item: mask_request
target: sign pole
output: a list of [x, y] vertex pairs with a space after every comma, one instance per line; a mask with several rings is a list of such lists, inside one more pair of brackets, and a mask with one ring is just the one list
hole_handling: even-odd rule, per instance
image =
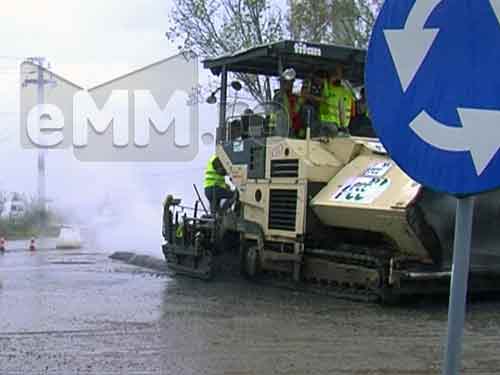
[[470, 262], [472, 225], [473, 220], [474, 198], [473, 196], [458, 199], [456, 215], [453, 259], [453, 263], [449, 304], [447, 341], [444, 366], [443, 375], [458, 375], [461, 364], [462, 346], [466, 307], [467, 288]]

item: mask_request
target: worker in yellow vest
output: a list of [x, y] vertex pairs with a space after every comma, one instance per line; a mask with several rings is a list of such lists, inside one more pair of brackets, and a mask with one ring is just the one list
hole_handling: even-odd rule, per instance
[[320, 113], [320, 120], [322, 129], [322, 133], [327, 133], [331, 134], [338, 131], [342, 133], [348, 133], [348, 128], [354, 106], [353, 107], [354, 99], [350, 90], [344, 87], [341, 82], [343, 78], [343, 70], [341, 65], [337, 65], [335, 74], [328, 74], [328, 78], [324, 80], [321, 95], [321, 99], [319, 111]]
[[225, 169], [217, 156], [213, 155], [209, 160], [206, 167], [204, 181], [204, 185], [205, 195], [210, 204], [210, 209], [213, 214], [220, 208], [220, 204], [223, 199], [229, 199], [233, 197], [233, 194], [230, 189], [225, 180], [227, 173]]

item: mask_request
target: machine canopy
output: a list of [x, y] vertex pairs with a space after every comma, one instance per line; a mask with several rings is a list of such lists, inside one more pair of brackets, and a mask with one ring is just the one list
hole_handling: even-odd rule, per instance
[[215, 75], [220, 75], [224, 65], [228, 72], [273, 76], [280, 76], [280, 69], [294, 68], [298, 78], [306, 78], [315, 72], [324, 71], [332, 71], [338, 63], [344, 67], [344, 78], [350, 81], [355, 86], [363, 86], [366, 50], [331, 44], [318, 44], [287, 40], [259, 46], [231, 54], [203, 60], [204, 68], [209, 69]]

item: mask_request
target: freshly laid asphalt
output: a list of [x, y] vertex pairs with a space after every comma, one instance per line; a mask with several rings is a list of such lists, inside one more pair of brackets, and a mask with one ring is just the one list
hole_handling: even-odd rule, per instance
[[[47, 241], [34, 252], [27, 251], [27, 242], [10, 243], [0, 260], [0, 374], [229, 374], [240, 375], [259, 374], [439, 374], [446, 326], [446, 298], [426, 300], [397, 307], [384, 307], [374, 304], [358, 303], [261, 286], [237, 279], [224, 279], [209, 283], [183, 278], [174, 278], [162, 272], [161, 259], [154, 271], [109, 259], [109, 253], [92, 249], [54, 250], [54, 241]], [[500, 370], [500, 299], [489, 298], [469, 304], [464, 342], [464, 374], [498, 374]]]

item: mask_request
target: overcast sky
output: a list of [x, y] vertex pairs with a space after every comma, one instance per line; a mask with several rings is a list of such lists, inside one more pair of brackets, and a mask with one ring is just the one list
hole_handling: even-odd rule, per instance
[[[109, 75], [120, 74], [127, 71], [131, 67], [145, 65], [175, 53], [175, 47], [171, 45], [165, 37], [168, 22], [169, 0], [88, 0], [84, 1], [70, 0], [16, 0], [3, 3], [0, 18], [0, 55], [21, 57], [30, 56], [46, 56], [56, 70], [68, 75], [79, 75], [75, 79], [93, 81], [101, 78], [108, 79]], [[101, 70], [95, 68], [101, 64], [106, 64], [107, 69]], [[80, 67], [88, 64], [88, 71]]]
[[[36, 191], [37, 161], [37, 151], [21, 149], [19, 131], [19, 66], [22, 60], [31, 56], [44, 56], [51, 64], [51, 70], [86, 89], [178, 53], [176, 47], [167, 40], [165, 33], [168, 29], [168, 15], [175, 0], [3, 0], [0, 10], [0, 191], [19, 191], [34, 195]], [[80, 212], [90, 206], [98, 204], [106, 197], [118, 200], [124, 210], [118, 214], [135, 220], [125, 222], [120, 238], [126, 237], [129, 245], [149, 243], [154, 247], [159, 243], [161, 203], [167, 193], [179, 194], [185, 198], [184, 204], [192, 204], [194, 199], [192, 184], [202, 185], [203, 172], [208, 154], [212, 152], [212, 147], [205, 147], [196, 160], [181, 166], [164, 163], [149, 164], [145, 163], [83, 163], [76, 160], [71, 150], [51, 150], [46, 161], [48, 179], [47, 190], [49, 198], [75, 212]], [[216, 107], [204, 105], [200, 110], [200, 118], [204, 125], [217, 123]], [[200, 70], [201, 83], [208, 81], [209, 74]], [[137, 233], [142, 233], [146, 238], [137, 238]], [[284, 6], [286, 0], [275, 0]]]
[[[24, 0], [6, 1], [1, 4], [0, 23], [0, 190], [21, 191], [33, 194], [36, 190], [36, 152], [20, 148], [18, 115], [19, 101], [19, 64], [25, 58], [31, 56], [44, 56], [49, 60], [53, 71], [84, 87], [90, 87], [175, 54], [178, 50], [164, 37], [168, 26], [169, 0]], [[77, 162], [70, 151], [49, 151], [47, 163], [49, 197], [65, 204], [96, 203], [110, 193], [130, 202], [141, 200], [139, 206], [153, 202], [155, 209], [152, 213], [157, 216], [163, 193], [192, 188], [190, 178], [179, 178], [178, 168], [169, 176], [171, 168], [167, 165], [152, 166], [102, 163], [100, 165]], [[204, 162], [186, 166], [196, 171], [190, 175], [191, 181], [200, 183]], [[155, 230], [159, 229], [159, 220], [154, 216]]]

